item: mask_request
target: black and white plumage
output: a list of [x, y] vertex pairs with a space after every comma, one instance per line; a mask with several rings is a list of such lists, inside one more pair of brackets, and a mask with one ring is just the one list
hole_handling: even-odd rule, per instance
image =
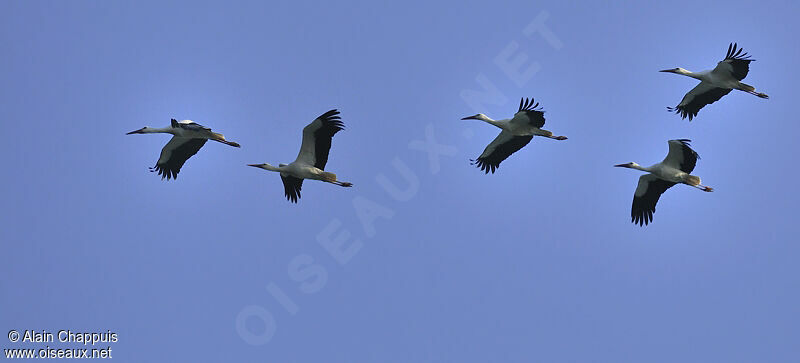
[[558, 140], [566, 140], [566, 136], [553, 136], [553, 133], [547, 130], [541, 129], [545, 124], [544, 111], [537, 108], [539, 104], [532, 99], [522, 98], [518, 110], [512, 119], [494, 120], [483, 114], [478, 114], [461, 119], [464, 120], [481, 120], [502, 129], [501, 133], [487, 146], [482, 154], [471, 162], [487, 174], [490, 172], [494, 173], [501, 163], [512, 154], [525, 146], [532, 140], [533, 136], [542, 136]]
[[682, 68], [669, 69], [660, 71], [685, 75], [700, 80], [699, 84], [687, 93], [676, 107], [668, 107], [668, 110], [690, 120], [697, 116], [700, 109], [707, 105], [717, 101], [729, 93], [734, 88], [757, 96], [761, 98], [770, 98], [766, 94], [755, 91], [755, 87], [741, 82], [747, 75], [749, 71], [749, 64], [753, 61], [743, 49], [737, 47], [736, 42], [729, 45], [725, 59], [719, 62], [712, 71], [692, 72]]
[[687, 184], [707, 192], [714, 191], [711, 187], [701, 185], [701, 178], [690, 174], [694, 169], [699, 156], [690, 146], [688, 139], [668, 140], [669, 148], [668, 154], [662, 162], [649, 167], [643, 167], [633, 162], [615, 165], [617, 167], [624, 167], [644, 171], [649, 173], [640, 177], [633, 199], [631, 213], [631, 221], [642, 226], [652, 222], [658, 200], [665, 191], [677, 183]]
[[344, 128], [339, 111], [335, 109], [322, 114], [303, 129], [302, 143], [296, 160], [289, 164], [279, 164], [278, 168], [266, 163], [262, 164], [249, 164], [247, 165], [271, 171], [279, 172], [283, 182], [286, 199], [296, 204], [301, 195], [302, 184], [304, 179], [315, 179], [345, 187], [351, 187], [352, 183], [338, 181], [335, 174], [324, 171], [329, 155], [333, 136]]
[[212, 140], [232, 146], [237, 147], [241, 147], [238, 143], [227, 141], [223, 135], [218, 133], [213, 132], [210, 128], [205, 127], [190, 120], [177, 121], [176, 119], [171, 119], [171, 126], [163, 128], [153, 128], [147, 127], [127, 133], [128, 134], [168, 133], [173, 135], [172, 139], [163, 147], [159, 158], [155, 166], [150, 168], [150, 172], [157, 172], [164, 179], [176, 179], [182, 167], [189, 158], [194, 155], [203, 147], [207, 140]]

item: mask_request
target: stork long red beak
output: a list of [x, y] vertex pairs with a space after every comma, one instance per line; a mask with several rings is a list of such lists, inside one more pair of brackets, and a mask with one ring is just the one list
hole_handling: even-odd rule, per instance
[[475, 116], [467, 116], [469, 117], [465, 117], [460, 120], [466, 120], [479, 119]]
[[664, 69], [666, 70], [661, 70], [658, 72], [665, 72], [672, 73], [676, 73], [676, 70], [674, 69]]
[[140, 130], [137, 130], [126, 133], [126, 135], [135, 134], [140, 134], [142, 133], [142, 129], [138, 129]]
[[615, 167], [627, 167], [630, 165], [626, 163], [624, 164], [619, 164], [613, 166]]

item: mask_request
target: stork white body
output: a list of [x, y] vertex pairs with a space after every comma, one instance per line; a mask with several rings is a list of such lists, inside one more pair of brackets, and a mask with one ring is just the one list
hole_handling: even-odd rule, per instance
[[345, 128], [339, 117], [339, 112], [335, 109], [327, 112], [317, 118], [304, 128], [301, 148], [295, 161], [289, 164], [280, 164], [276, 167], [266, 163], [260, 164], [248, 164], [248, 165], [270, 171], [279, 172], [284, 185], [285, 195], [290, 202], [296, 203], [300, 196], [303, 180], [307, 179], [318, 180], [345, 187], [352, 187], [351, 183], [338, 181], [335, 174], [324, 171], [328, 158], [333, 135]]
[[688, 139], [668, 140], [669, 148], [668, 154], [662, 162], [648, 167], [643, 167], [634, 162], [615, 165], [617, 167], [624, 167], [643, 171], [649, 173], [640, 177], [634, 196], [631, 211], [632, 222], [641, 226], [652, 222], [656, 204], [663, 193], [674, 185], [680, 183], [689, 185], [707, 192], [714, 191], [711, 187], [701, 185], [701, 178], [690, 174], [693, 170], [699, 157], [697, 153], [690, 147]]
[[171, 118], [171, 126], [162, 128], [155, 128], [147, 127], [127, 133], [130, 134], [168, 133], [173, 135], [172, 139], [163, 147], [159, 159], [154, 167], [150, 168], [150, 172], [157, 172], [164, 179], [176, 179], [179, 172], [186, 161], [200, 150], [207, 140], [211, 140], [235, 147], [241, 147], [238, 143], [227, 141], [223, 135], [218, 133], [213, 132], [210, 128], [205, 127], [190, 120], [184, 120], [178, 121]]
[[740, 47], [737, 51], [737, 45], [734, 43], [729, 45], [728, 51], [725, 59], [719, 62], [713, 70], [697, 72], [692, 72], [682, 68], [667, 69], [659, 72], [665, 72], [683, 75], [697, 79], [701, 81], [698, 85], [687, 93], [676, 107], [668, 107], [669, 111], [677, 113], [683, 118], [688, 118], [690, 122], [698, 113], [701, 108], [717, 101], [734, 89], [744, 91], [762, 98], [769, 98], [766, 94], [755, 91], [755, 87], [741, 82], [749, 73], [749, 63], [753, 61]]
[[478, 114], [461, 119], [464, 120], [480, 120], [500, 128], [501, 132], [485, 149], [483, 153], [475, 160], [471, 160], [473, 165], [476, 165], [487, 174], [496, 170], [501, 162], [529, 143], [534, 136], [541, 136], [558, 140], [566, 140], [566, 136], [553, 136], [552, 132], [541, 128], [545, 125], [544, 111], [537, 109], [538, 103], [534, 104], [534, 100], [522, 98], [520, 102], [520, 107], [512, 119], [494, 120], [483, 114]]

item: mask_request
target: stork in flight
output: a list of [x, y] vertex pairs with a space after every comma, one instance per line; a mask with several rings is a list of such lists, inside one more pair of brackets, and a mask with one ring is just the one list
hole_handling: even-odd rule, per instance
[[534, 136], [542, 136], [557, 140], [566, 140], [567, 136], [553, 136], [552, 132], [541, 128], [545, 125], [544, 111], [536, 109], [539, 104], [522, 97], [518, 111], [512, 119], [494, 120], [481, 113], [471, 116], [462, 118], [462, 120], [481, 120], [502, 129], [501, 133], [490, 143], [476, 160], [471, 160], [472, 165], [476, 165], [487, 174], [491, 171], [493, 173], [505, 159], [528, 144]]
[[707, 192], [714, 191], [711, 187], [701, 185], [701, 178], [690, 174], [694, 169], [699, 156], [689, 145], [690, 140], [686, 139], [668, 140], [669, 152], [665, 159], [660, 163], [647, 167], [643, 167], [634, 162], [623, 164], [613, 165], [617, 167], [624, 167], [644, 171], [649, 173], [640, 177], [633, 199], [631, 214], [632, 222], [641, 226], [652, 222], [656, 205], [662, 193], [677, 183], [683, 183]]
[[676, 107], [668, 107], [668, 111], [677, 113], [684, 119], [688, 117], [690, 122], [696, 116], [700, 109], [709, 104], [714, 103], [734, 89], [743, 91], [765, 99], [769, 98], [767, 94], [756, 92], [755, 87], [741, 82], [748, 74], [750, 62], [755, 60], [749, 58], [748, 53], [742, 53], [743, 49], [737, 49], [737, 43], [729, 44], [726, 58], [718, 63], [714, 69], [709, 71], [692, 72], [682, 68], [667, 69], [659, 71], [673, 73], [691, 77], [702, 81], [687, 93]]
[[205, 127], [190, 120], [186, 120], [178, 121], [171, 118], [171, 126], [162, 128], [155, 128], [147, 127], [126, 133], [129, 134], [168, 133], [173, 135], [172, 139], [163, 147], [159, 158], [155, 166], [150, 168], [150, 172], [157, 172], [164, 179], [176, 179], [179, 172], [186, 161], [200, 150], [207, 140], [211, 140], [235, 147], [241, 147], [237, 142], [227, 141], [223, 135], [219, 133], [212, 132], [210, 128]]
[[279, 164], [277, 168], [267, 163], [247, 165], [271, 171], [279, 172], [283, 182], [286, 198], [295, 204], [300, 196], [303, 179], [314, 179], [345, 187], [351, 187], [352, 183], [338, 181], [336, 174], [324, 171], [328, 158], [333, 136], [344, 128], [338, 111], [334, 109], [319, 116], [303, 129], [302, 142], [299, 153], [295, 161], [289, 164]]

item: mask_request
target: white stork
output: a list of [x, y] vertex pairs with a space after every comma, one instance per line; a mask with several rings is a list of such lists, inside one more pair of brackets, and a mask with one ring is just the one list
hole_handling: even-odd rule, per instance
[[481, 120], [502, 129], [501, 133], [490, 143], [476, 160], [471, 160], [471, 165], [476, 165], [487, 174], [496, 170], [501, 162], [529, 143], [534, 136], [542, 136], [557, 140], [566, 140], [567, 136], [553, 136], [552, 132], [541, 128], [545, 125], [544, 111], [536, 108], [539, 104], [530, 99], [523, 98], [520, 102], [519, 110], [512, 119], [494, 120], [481, 113], [471, 116], [462, 118], [462, 120]]
[[313, 179], [338, 185], [344, 187], [352, 187], [351, 183], [338, 181], [336, 174], [324, 171], [328, 158], [333, 136], [339, 131], [345, 129], [337, 110], [333, 109], [319, 116], [303, 129], [303, 137], [299, 153], [295, 161], [289, 164], [279, 164], [277, 168], [267, 163], [247, 165], [271, 171], [279, 172], [284, 185], [285, 195], [289, 201], [296, 203], [300, 195], [303, 179]]
[[150, 168], [150, 172], [157, 172], [164, 179], [176, 179], [181, 168], [188, 159], [197, 153], [207, 140], [211, 140], [235, 147], [241, 147], [237, 142], [227, 141], [223, 135], [219, 133], [212, 132], [210, 128], [205, 127], [190, 120], [184, 120], [178, 121], [171, 118], [171, 126], [162, 128], [155, 128], [147, 127], [127, 133], [128, 134], [168, 133], [173, 135], [172, 139], [163, 147], [159, 158], [155, 166]]
[[743, 49], [737, 49], [737, 43], [729, 44], [726, 58], [718, 63], [716, 67], [710, 71], [692, 72], [682, 68], [667, 69], [659, 71], [685, 75], [700, 80], [699, 84], [687, 93], [676, 107], [668, 107], [668, 111], [678, 113], [683, 119], [687, 118], [691, 121], [704, 106], [715, 102], [727, 94], [734, 88], [752, 94], [761, 98], [770, 98], [766, 94], [755, 91], [755, 87], [741, 82], [748, 74], [750, 62], [755, 60], [749, 58], [748, 53], [742, 53]]
[[649, 173], [640, 177], [633, 199], [631, 214], [632, 222], [641, 226], [652, 222], [656, 205], [662, 193], [677, 183], [683, 183], [707, 192], [714, 191], [711, 187], [701, 185], [701, 178], [690, 174], [694, 169], [699, 156], [689, 145], [690, 140], [686, 139], [668, 140], [669, 152], [665, 159], [660, 163], [647, 167], [643, 167], [634, 162], [623, 164], [613, 165], [617, 167], [624, 167], [644, 171]]

